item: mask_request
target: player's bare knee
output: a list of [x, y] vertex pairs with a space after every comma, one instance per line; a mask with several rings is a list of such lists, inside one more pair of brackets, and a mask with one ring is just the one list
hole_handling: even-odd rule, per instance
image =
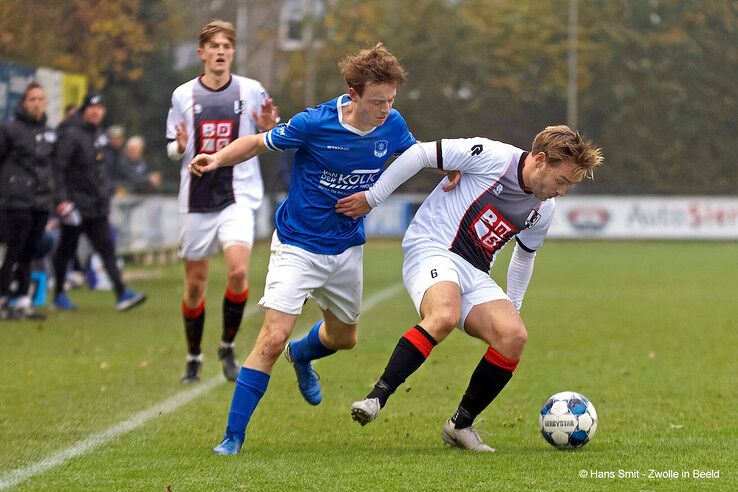
[[278, 358], [284, 349], [288, 336], [287, 334], [279, 330], [269, 330], [261, 339], [261, 351], [263, 355], [273, 359]]
[[188, 304], [193, 304], [198, 302], [203, 298], [205, 289], [204, 284], [196, 283], [188, 283], [185, 292], [186, 300]]
[[430, 313], [428, 316], [424, 317], [420, 324], [425, 329], [431, 333], [437, 332], [445, 336], [449, 334], [459, 323], [460, 314], [452, 310], [444, 310], [438, 312]]
[[527, 342], [528, 336], [525, 325], [521, 322], [510, 325], [503, 335], [504, 344], [516, 351], [522, 352]]
[[228, 284], [232, 286], [245, 286], [247, 279], [247, 274], [245, 268], [240, 268], [232, 270], [228, 274]]

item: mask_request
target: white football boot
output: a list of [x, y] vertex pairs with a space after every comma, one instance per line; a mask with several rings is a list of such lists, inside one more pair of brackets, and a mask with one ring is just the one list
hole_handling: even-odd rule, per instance
[[351, 407], [351, 412], [352, 418], [363, 426], [376, 419], [380, 410], [379, 398], [367, 398], [353, 403]]
[[460, 448], [480, 452], [493, 452], [496, 450], [483, 443], [478, 431], [471, 426], [457, 430], [454, 423], [449, 418], [445, 424], [441, 435], [444, 443]]

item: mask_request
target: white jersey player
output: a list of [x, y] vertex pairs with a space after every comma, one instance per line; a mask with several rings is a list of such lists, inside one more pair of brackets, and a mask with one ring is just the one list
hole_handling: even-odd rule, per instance
[[174, 89], [167, 121], [168, 155], [175, 160], [182, 159], [178, 202], [181, 219], [180, 256], [184, 259], [186, 287], [181, 308], [183, 315], [188, 348], [188, 359], [182, 382], [193, 383], [199, 380], [202, 356], [200, 345], [204, 328], [205, 308], [205, 294], [210, 258], [222, 246], [226, 263], [227, 283], [223, 303], [223, 331], [218, 352], [226, 379], [235, 380], [239, 370], [233, 351], [233, 342], [241, 322], [248, 293], [248, 267], [254, 236], [254, 215], [262, 200], [263, 186], [257, 156], [236, 167], [224, 168], [202, 177], [192, 176], [186, 166], [196, 154], [213, 154], [239, 137], [270, 129], [277, 123], [276, 111], [267, 92], [258, 81], [229, 73], [235, 50], [235, 32], [230, 22], [212, 21], [203, 28], [200, 35], [198, 53], [204, 64], [204, 74]]
[[[366, 398], [352, 404], [352, 417], [363, 425], [374, 420], [391, 395], [429, 356], [433, 347], [442, 340], [457, 326], [470, 335], [485, 341], [490, 346], [472, 375], [469, 385], [455, 414], [443, 425], [442, 438], [446, 444], [477, 451], [491, 451], [471, 426], [474, 420], [504, 388], [518, 364], [527, 339], [527, 331], [518, 313], [532, 274], [535, 252], [543, 243], [554, 212], [554, 197], [564, 195], [570, 186], [589, 176], [602, 160], [601, 150], [564, 125], [546, 128], [536, 136], [530, 152], [499, 142], [483, 138], [459, 139], [417, 144], [400, 156], [370, 189], [339, 201], [336, 210], [352, 217], [361, 216], [380, 203], [403, 182], [425, 166], [463, 173], [458, 186], [450, 192], [442, 192], [443, 180], [419, 208], [403, 239], [403, 281], [422, 319], [400, 339], [381, 378]], [[514, 236], [517, 241], [508, 270], [508, 290], [507, 295], [488, 274], [496, 254]]]

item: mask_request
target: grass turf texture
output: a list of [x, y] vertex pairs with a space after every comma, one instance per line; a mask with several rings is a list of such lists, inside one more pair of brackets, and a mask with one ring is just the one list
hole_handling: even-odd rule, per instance
[[[269, 388], [251, 422], [243, 452], [237, 457], [216, 456], [209, 451], [222, 437], [233, 386], [224, 382], [191, 402], [95, 449], [18, 484], [18, 490], [162, 490], [367, 489], [482, 489], [509, 490], [696, 489], [735, 490], [738, 438], [735, 348], [738, 344], [735, 280], [737, 243], [660, 243], [550, 242], [541, 250], [522, 312], [530, 337], [523, 359], [510, 384], [482, 415], [486, 420], [478, 427], [493, 434], [484, 438], [499, 451], [482, 455], [443, 447], [439, 436], [444, 421], [453, 413], [485, 346], [457, 331], [434, 350], [426, 364], [392, 397], [376, 422], [362, 428], [350, 419], [349, 404], [365, 395], [381, 372], [399, 336], [418, 320], [404, 289], [362, 315], [358, 347], [317, 362], [325, 397], [317, 409], [301, 400], [291, 368], [282, 359], [276, 364]], [[146, 305], [126, 313], [115, 313], [112, 293], [72, 291], [78, 313], [52, 313], [45, 323], [7, 322], [0, 324], [0, 482], [11, 471], [33, 464], [189, 388], [178, 384], [184, 365], [185, 344], [179, 307], [182, 287], [181, 265], [127, 269], [149, 277], [132, 282], [150, 295]], [[580, 391], [594, 403], [600, 418], [597, 436], [581, 450], [565, 453], [551, 448], [538, 432], [538, 409], [551, 394], [566, 390]], [[401, 281], [401, 254], [398, 242], [370, 242], [365, 251], [365, 298]], [[221, 374], [217, 356], [224, 278], [221, 258], [213, 261], [207, 300], [203, 382]], [[262, 292], [269, 246], [259, 243], [253, 255], [249, 306], [253, 309]], [[263, 315], [255, 313], [244, 322], [236, 344], [238, 357], [244, 358], [255, 337]], [[648, 478], [649, 469], [665, 471], [719, 470], [719, 478]], [[304, 333], [319, 316], [314, 303], [308, 303], [294, 333]], [[504, 283], [509, 247], [492, 274]], [[615, 478], [579, 477], [580, 470], [614, 472]], [[640, 473], [638, 478], [618, 478], [621, 470]]]

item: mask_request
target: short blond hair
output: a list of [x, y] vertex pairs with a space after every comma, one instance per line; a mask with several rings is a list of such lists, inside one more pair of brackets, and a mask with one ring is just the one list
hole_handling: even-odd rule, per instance
[[361, 96], [367, 84], [392, 84], [396, 89], [404, 85], [407, 73], [393, 54], [380, 42], [370, 49], [363, 50], [356, 54], [344, 56], [338, 63], [341, 73], [344, 77], [349, 87], [354, 89]]
[[232, 45], [235, 46], [236, 42], [236, 37], [235, 28], [232, 23], [218, 19], [214, 19], [202, 28], [199, 38], [199, 47], [202, 48], [215, 37], [218, 33], [223, 33]]
[[546, 160], [549, 165], [555, 166], [563, 162], [571, 162], [578, 168], [576, 173], [577, 179], [593, 178], [594, 169], [603, 163], [602, 149], [595, 146], [591, 140], [586, 139], [577, 131], [571, 129], [565, 125], [547, 126], [535, 136], [532, 146], [532, 153], [537, 154], [542, 151], [546, 156]]

